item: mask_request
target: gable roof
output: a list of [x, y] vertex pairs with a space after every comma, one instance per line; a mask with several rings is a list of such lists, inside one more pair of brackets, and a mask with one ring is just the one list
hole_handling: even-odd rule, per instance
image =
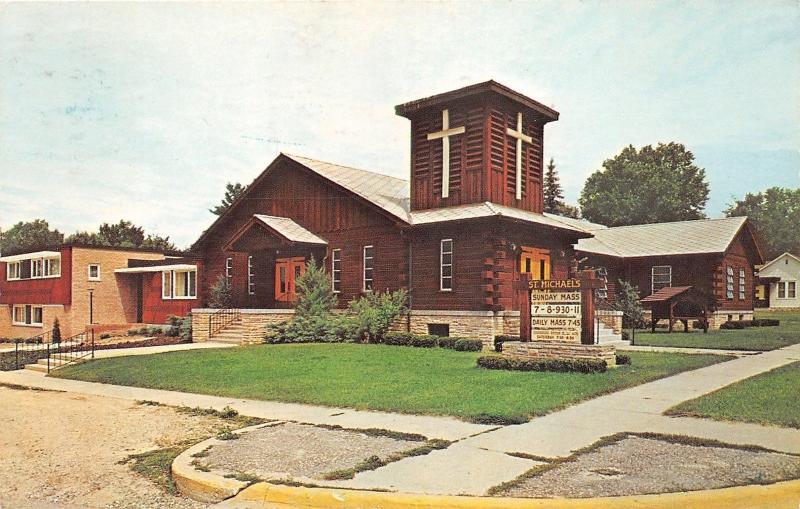
[[736, 217], [638, 225], [615, 227], [593, 230], [594, 237], [580, 240], [576, 247], [577, 251], [623, 258], [676, 255], [724, 253], [747, 221], [747, 217]]
[[302, 156], [280, 153], [278, 157], [263, 171], [210, 227], [201, 234], [195, 245], [203, 241], [222, 219], [238, 206], [278, 162], [288, 160], [300, 165], [324, 179], [351, 193], [370, 204], [385, 214], [407, 225], [426, 224], [476, 218], [498, 216], [585, 234], [602, 225], [551, 214], [541, 214], [487, 202], [410, 212], [410, 184], [407, 180], [378, 173], [322, 161]]
[[333, 182], [374, 204], [402, 221], [407, 222], [410, 196], [409, 181], [370, 171], [339, 165], [305, 157], [282, 153], [282, 155], [306, 167], [324, 178]]
[[796, 256], [789, 252], [785, 252], [772, 260], [766, 263], [758, 269], [759, 272], [763, 271], [778, 261], [786, 257], [792, 258], [798, 262], [800, 262], [800, 257]]
[[294, 243], [318, 244], [327, 245], [327, 241], [316, 235], [303, 227], [290, 218], [284, 217], [255, 214], [254, 218], [288, 241]]

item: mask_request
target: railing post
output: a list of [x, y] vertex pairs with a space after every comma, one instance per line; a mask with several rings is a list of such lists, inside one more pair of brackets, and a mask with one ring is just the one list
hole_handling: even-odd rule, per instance
[[91, 359], [94, 359], [95, 355], [95, 337], [94, 330], [92, 327], [91, 332]]
[[47, 354], [47, 372], [49, 375], [50, 369], [50, 344], [48, 343], [46, 344]]
[[15, 339], [15, 370], [19, 370], [19, 339]]

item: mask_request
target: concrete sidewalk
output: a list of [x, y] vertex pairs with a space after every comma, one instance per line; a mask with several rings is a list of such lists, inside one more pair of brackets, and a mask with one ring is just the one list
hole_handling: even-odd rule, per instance
[[[497, 484], [497, 470], [502, 469], [508, 481], [540, 463], [526, 459], [527, 465], [506, 453], [521, 453], [544, 458], [568, 457], [573, 451], [589, 446], [604, 437], [622, 432], [654, 432], [695, 436], [736, 444], [756, 445], [780, 451], [800, 454], [800, 430], [735, 423], [723, 423], [709, 420], [665, 417], [662, 412], [679, 403], [713, 391], [735, 382], [795, 361], [800, 360], [800, 344], [754, 356], [748, 356], [683, 373], [593, 399], [520, 425], [508, 426], [465, 439], [447, 449], [358, 474], [354, 479], [338, 483], [339, 487], [366, 489], [388, 489], [413, 493], [485, 495], [488, 489]], [[425, 476], [416, 476], [412, 472], [425, 472]], [[450, 474], [457, 467], [458, 475]]]
[[16, 384], [25, 386], [125, 399], [133, 401], [154, 401], [167, 405], [222, 409], [228, 406], [247, 416], [294, 421], [315, 424], [338, 425], [351, 428], [376, 428], [420, 434], [429, 438], [437, 438], [454, 441], [496, 428], [491, 426], [468, 423], [454, 418], [412, 415], [287, 403], [232, 398], [153, 389], [113, 385], [47, 377], [43, 373], [26, 370], [0, 372], [0, 383]]
[[613, 343], [619, 351], [658, 352], [669, 353], [704, 354], [726, 355], [739, 357], [743, 356], [756, 355], [763, 353], [763, 351], [739, 350], [714, 349], [702, 348], [672, 347], [637, 345], [632, 345], [627, 341], [618, 341]]

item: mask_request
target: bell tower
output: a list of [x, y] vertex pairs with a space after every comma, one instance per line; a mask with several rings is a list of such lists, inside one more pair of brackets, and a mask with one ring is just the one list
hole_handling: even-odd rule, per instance
[[540, 213], [543, 206], [543, 130], [546, 123], [557, 120], [560, 113], [493, 81], [489, 81], [396, 106], [396, 113], [411, 120], [411, 210], [417, 210], [446, 207], [487, 201]]

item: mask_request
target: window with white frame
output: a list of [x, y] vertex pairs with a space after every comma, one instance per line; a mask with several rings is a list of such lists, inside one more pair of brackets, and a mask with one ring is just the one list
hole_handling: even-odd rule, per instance
[[31, 278], [39, 278], [43, 277], [43, 259], [33, 259], [30, 261], [31, 265]]
[[88, 265], [88, 279], [94, 281], [98, 281], [101, 279], [100, 274], [100, 264], [93, 263]]
[[225, 271], [225, 275], [228, 280], [232, 280], [231, 279], [233, 275], [233, 258], [229, 256], [226, 260]]
[[739, 269], [738, 294], [739, 300], [745, 300], [746, 296], [746, 284], [745, 269], [741, 268]]
[[332, 289], [333, 293], [341, 293], [341, 249], [333, 249], [331, 257], [332, 261], [331, 270], [332, 285]]
[[255, 295], [255, 279], [253, 263], [253, 257], [248, 255], [248, 295]]
[[373, 246], [364, 246], [363, 251], [363, 291], [371, 291], [373, 287], [374, 258], [373, 253]]
[[663, 288], [672, 286], [672, 269], [671, 265], [663, 265], [661, 266], [653, 266], [651, 269], [651, 294]]
[[53, 277], [60, 276], [61, 273], [60, 258], [44, 258], [44, 277]]
[[7, 280], [16, 280], [21, 278], [21, 262], [17, 261], [18, 262], [7, 262]]
[[12, 324], [16, 325], [35, 326], [41, 326], [43, 323], [43, 306], [27, 305], [14, 305], [12, 312]]
[[162, 271], [162, 299], [191, 299], [196, 298], [196, 270], [179, 270], [175, 271]]
[[734, 272], [733, 267], [727, 265], [726, 272], [726, 298], [730, 300], [734, 299]]
[[783, 281], [777, 283], [778, 295], [778, 299], [795, 299], [797, 294], [796, 293], [796, 281]]
[[440, 291], [451, 291], [453, 287], [453, 239], [442, 239], [440, 242]]

